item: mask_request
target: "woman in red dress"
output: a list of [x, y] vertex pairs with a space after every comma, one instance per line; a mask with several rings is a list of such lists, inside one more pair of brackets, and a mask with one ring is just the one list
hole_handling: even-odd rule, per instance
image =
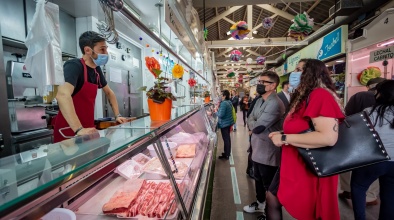
[[[340, 220], [337, 195], [338, 175], [327, 177], [319, 178], [309, 171], [300, 155], [298, 154], [297, 147], [304, 148], [317, 148], [334, 145], [338, 137], [338, 123], [344, 119], [344, 115], [335, 92], [335, 88], [330, 78], [328, 70], [323, 62], [313, 59], [309, 59], [305, 61], [304, 70], [300, 73], [292, 73], [290, 77], [290, 85], [295, 89], [291, 97], [291, 110], [284, 122], [283, 129], [283, 133], [277, 132], [271, 133], [270, 136], [275, 145], [282, 148], [279, 187], [277, 195], [280, 202], [293, 217], [299, 220]], [[311, 120], [315, 128], [315, 132], [301, 133], [309, 129], [309, 121]]]

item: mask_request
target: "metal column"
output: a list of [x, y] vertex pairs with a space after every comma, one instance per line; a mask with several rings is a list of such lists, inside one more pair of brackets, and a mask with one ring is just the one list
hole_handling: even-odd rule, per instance
[[5, 156], [12, 155], [11, 138], [11, 125], [9, 117], [8, 105], [7, 88], [7, 82], [5, 68], [4, 64], [3, 49], [3, 43], [1, 31], [1, 23], [0, 25], [0, 107], [0, 122], [1, 120], [0, 127], [0, 136], [2, 136], [2, 138], [0, 138], [0, 158]]

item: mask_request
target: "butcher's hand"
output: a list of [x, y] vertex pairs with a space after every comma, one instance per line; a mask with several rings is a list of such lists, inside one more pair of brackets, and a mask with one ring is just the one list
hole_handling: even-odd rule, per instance
[[91, 127], [93, 128], [84, 128], [80, 130], [77, 134], [77, 136], [80, 136], [92, 134], [98, 132], [96, 129], [97, 128]]
[[284, 144], [283, 143], [281, 139], [281, 133], [279, 132], [272, 132], [274, 133], [270, 133], [269, 136], [269, 137], [272, 141], [275, 146], [280, 147]]
[[118, 117], [117, 116], [116, 121], [121, 124], [123, 123], [126, 123], [127, 121], [127, 119], [123, 117]]

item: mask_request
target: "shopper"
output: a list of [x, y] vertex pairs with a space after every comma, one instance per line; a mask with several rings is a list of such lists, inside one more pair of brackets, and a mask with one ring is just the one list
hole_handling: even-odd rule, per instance
[[221, 134], [223, 139], [224, 145], [224, 151], [220, 157], [219, 155], [219, 159], [223, 159], [228, 160], [231, 153], [231, 148], [230, 129], [231, 127], [234, 123], [234, 121], [232, 113], [232, 104], [230, 100], [230, 93], [227, 89], [222, 92], [222, 100], [219, 105], [219, 108], [217, 112], [218, 120], [218, 126], [221, 130]]
[[115, 115], [116, 121], [120, 123], [126, 122], [126, 119], [120, 116], [116, 97], [114, 93], [107, 84], [107, 82], [101, 70], [100, 66], [106, 64], [108, 60], [108, 55], [106, 41], [100, 34], [92, 31], [87, 31], [80, 36], [79, 41], [80, 48], [83, 55], [82, 58], [78, 58], [67, 61], [64, 65], [64, 71], [65, 83], [59, 86], [56, 98], [58, 102], [60, 110], [56, 118], [54, 128], [54, 141], [55, 143], [66, 139], [60, 134], [59, 129], [70, 127], [62, 132], [67, 136], [84, 135], [96, 132], [94, 124], [94, 111], [97, 89], [102, 88], [109, 101]]
[[246, 127], [247, 117], [247, 113], [250, 107], [250, 104], [252, 100], [251, 99], [248, 92], [247, 94], [246, 92], [245, 97], [244, 95], [240, 101], [240, 108], [243, 114], [243, 117], [244, 127]]
[[[249, 177], [253, 179], [254, 179], [254, 174], [253, 163], [252, 156], [253, 150], [251, 146], [251, 131], [249, 128], [249, 147], [247, 153], [248, 151], [248, 163], [246, 172]], [[250, 105], [250, 107], [247, 113], [247, 118], [250, 115], [253, 109], [255, 104], [260, 97], [261, 99], [261, 95], [257, 93], [256, 94], [253, 100]]]
[[376, 102], [374, 106], [366, 109], [375, 128], [387, 152], [391, 158], [391, 160], [357, 169], [352, 172], [351, 181], [351, 189], [354, 217], [358, 220], [366, 220], [365, 207], [366, 199], [365, 195], [369, 187], [375, 180], [379, 179], [380, 187], [380, 200], [381, 200], [379, 216], [379, 220], [390, 220], [394, 219], [394, 210], [393, 208], [394, 200], [394, 141], [393, 137], [394, 131], [394, 80], [388, 80], [378, 84], [376, 87]]
[[260, 75], [256, 91], [262, 96], [256, 102], [252, 111], [247, 120], [248, 127], [251, 131], [251, 143], [253, 151], [252, 156], [254, 171], [256, 197], [257, 201], [250, 204], [243, 208], [244, 211], [249, 213], [260, 212], [264, 212], [265, 205], [266, 193], [277, 170], [280, 163], [280, 158], [281, 150], [274, 145], [268, 136], [272, 131], [278, 131], [282, 129], [281, 124], [285, 110], [284, 105], [277, 95], [276, 90], [279, 83], [279, 77], [275, 72], [267, 71]]
[[285, 110], [286, 114], [289, 112], [290, 108], [289, 103], [290, 105], [290, 100], [289, 85], [289, 81], [286, 81], [282, 82], [282, 91], [278, 93], [278, 96], [282, 101], [285, 107]]
[[[368, 107], [372, 107], [375, 103], [375, 99], [374, 95], [376, 91], [375, 86], [380, 82], [384, 81], [384, 78], [375, 78], [368, 81], [366, 86], [367, 86], [368, 91], [359, 92], [352, 96], [349, 100], [345, 108], [345, 115], [352, 115], [358, 113], [362, 111]], [[338, 195], [342, 199], [351, 199], [350, 187], [351, 177], [351, 172], [347, 172], [340, 175], [340, 185], [343, 192]], [[366, 205], [369, 206], [378, 204], [378, 200], [377, 196], [379, 195], [379, 182], [375, 181], [368, 190], [366, 194]]]
[[[270, 136], [275, 145], [282, 148], [282, 153], [278, 196], [279, 200], [290, 214], [296, 219], [335, 220], [340, 220], [337, 195], [338, 175], [327, 177], [319, 178], [307, 169], [305, 164], [298, 152], [297, 147], [304, 148], [316, 148], [329, 146], [333, 146], [336, 142], [338, 138], [338, 123], [344, 119], [344, 115], [341, 110], [339, 98], [336, 95], [335, 88], [329, 75], [329, 71], [323, 62], [315, 59], [309, 59], [306, 62], [304, 71], [300, 75], [290, 76], [290, 85], [293, 85], [295, 90], [291, 98], [290, 107], [290, 111], [285, 120], [283, 127], [284, 134], [277, 132], [271, 133]], [[302, 133], [309, 129], [309, 123], [311, 120], [314, 125], [315, 131], [307, 133]], [[293, 81], [299, 82], [298, 86]]]
[[[234, 90], [233, 89], [232, 94], [231, 101], [233, 106], [235, 110], [235, 113], [237, 113], [238, 106], [239, 102], [239, 97], [236, 91]], [[236, 122], [235, 122], [233, 127], [233, 131], [236, 132]]]
[[[264, 214], [258, 217], [258, 220], [264, 220], [268, 219], [273, 220], [282, 220], [282, 206], [279, 201], [277, 197], [278, 187], [279, 189], [280, 172], [280, 168], [279, 168], [273, 179], [269, 188], [266, 194], [266, 207], [265, 211], [266, 217]], [[297, 87], [300, 81], [300, 77], [299, 77], [305, 69], [305, 64], [307, 60], [308, 59], [301, 59], [297, 65], [295, 70], [290, 75], [290, 77], [292, 85], [291, 86], [289, 81], [289, 87], [291, 87], [293, 92], [295, 91], [294, 87]]]

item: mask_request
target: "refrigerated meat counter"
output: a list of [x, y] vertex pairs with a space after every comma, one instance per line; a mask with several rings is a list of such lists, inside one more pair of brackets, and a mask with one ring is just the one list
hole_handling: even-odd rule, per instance
[[99, 135], [83, 136], [78, 137], [54, 144], [44, 145], [36, 149], [0, 159], [0, 213], [1, 219], [38, 219], [57, 208], [71, 210], [76, 219], [115, 219], [120, 218], [141, 219], [198, 219], [202, 218], [213, 153], [217, 143], [216, 128], [217, 118], [213, 112], [213, 105], [209, 104], [204, 106], [186, 106], [173, 109], [171, 120], [163, 122], [151, 121], [149, 117], [140, 118], [134, 121], [99, 131]]

